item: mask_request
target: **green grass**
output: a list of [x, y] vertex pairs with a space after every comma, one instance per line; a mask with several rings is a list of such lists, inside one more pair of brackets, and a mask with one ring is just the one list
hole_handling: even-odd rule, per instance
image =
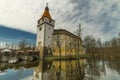
[[76, 55], [72, 56], [60, 56], [62, 57], [58, 56], [48, 56], [43, 59], [48, 60], [66, 60], [77, 59], [81, 59], [90, 57], [90, 55], [86, 54], [81, 54], [83, 55], [79, 55], [75, 56]]

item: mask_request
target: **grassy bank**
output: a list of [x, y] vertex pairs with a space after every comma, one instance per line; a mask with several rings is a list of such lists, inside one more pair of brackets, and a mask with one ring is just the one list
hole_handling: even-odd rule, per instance
[[45, 60], [68, 60], [77, 59], [81, 59], [90, 57], [90, 55], [86, 54], [81, 54], [83, 55], [71, 56], [49, 56], [45, 57]]

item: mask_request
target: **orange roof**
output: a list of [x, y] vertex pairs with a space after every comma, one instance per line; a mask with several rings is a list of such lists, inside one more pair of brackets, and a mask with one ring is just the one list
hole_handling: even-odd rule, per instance
[[46, 7], [44, 12], [41, 18], [41, 19], [45, 17], [50, 18], [48, 19], [52, 19], [49, 12], [49, 8], [47, 7]]

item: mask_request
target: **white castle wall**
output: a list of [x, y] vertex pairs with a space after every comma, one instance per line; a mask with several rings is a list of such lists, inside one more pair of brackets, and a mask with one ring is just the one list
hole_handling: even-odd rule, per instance
[[51, 42], [52, 38], [52, 37], [54, 26], [54, 20], [50, 19], [46, 17], [44, 17], [44, 18], [38, 21], [37, 34], [37, 39], [36, 46], [39, 47], [37, 46], [41, 47], [39, 46], [43, 47], [46, 46], [47, 47], [51, 47], [52, 41]]

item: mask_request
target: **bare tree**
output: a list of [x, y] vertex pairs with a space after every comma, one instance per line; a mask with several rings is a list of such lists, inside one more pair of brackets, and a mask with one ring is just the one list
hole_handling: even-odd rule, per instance
[[[82, 33], [84, 29], [82, 26], [82, 24], [79, 24], [79, 25], [76, 31], [75, 32], [76, 35], [82, 39]], [[74, 45], [75, 51], [76, 51], [76, 55], [79, 54], [80, 50], [80, 44], [82, 47], [82, 41], [81, 39], [81, 45], [78, 40], [78, 43]]]
[[117, 42], [117, 38], [113, 38], [111, 41], [113, 47], [116, 47], [118, 45]]
[[59, 49], [60, 57], [61, 59], [61, 45], [60, 36], [57, 36], [56, 41], [56, 45], [57, 45]]
[[82, 32], [84, 29], [83, 27], [82, 29], [82, 24], [79, 24], [79, 25], [76, 31], [75, 30], [75, 34], [79, 37], [82, 38]]
[[100, 37], [97, 41], [97, 44], [100, 49], [102, 46], [101, 40]]
[[19, 48], [22, 50], [26, 50], [27, 49], [28, 41], [25, 39], [24, 39], [20, 40], [20, 42], [18, 44]]
[[85, 36], [84, 40], [84, 44], [83, 42], [85, 49], [86, 47], [86, 52], [89, 53], [94, 53], [95, 52], [96, 44], [96, 40], [94, 39], [95, 38], [89, 35], [87, 36]]
[[120, 31], [118, 34], [118, 38], [120, 38]]

